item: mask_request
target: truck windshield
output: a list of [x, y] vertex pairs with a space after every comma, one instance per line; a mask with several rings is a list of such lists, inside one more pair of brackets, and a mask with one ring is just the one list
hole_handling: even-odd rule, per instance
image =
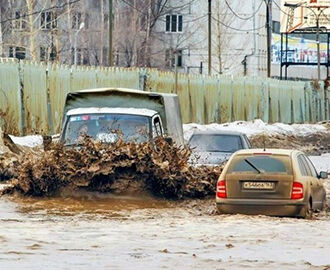
[[64, 140], [66, 145], [77, 144], [81, 143], [87, 134], [95, 140], [110, 143], [114, 142], [119, 138], [118, 129], [123, 135], [124, 141], [134, 141], [139, 143], [148, 141], [150, 137], [149, 122], [149, 118], [145, 116], [122, 114], [83, 114], [79, 115], [73, 115], [69, 117], [64, 133]]

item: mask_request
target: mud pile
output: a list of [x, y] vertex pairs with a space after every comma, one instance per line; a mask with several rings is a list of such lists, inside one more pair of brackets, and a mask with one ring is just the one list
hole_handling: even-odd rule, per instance
[[261, 148], [265, 147], [268, 148], [275, 148], [296, 149], [304, 152], [309, 155], [319, 155], [325, 153], [330, 153], [330, 128], [328, 132], [321, 132], [305, 136], [281, 135], [280, 134], [271, 136], [272, 135], [264, 135], [262, 134], [249, 137], [252, 147]]
[[202, 198], [215, 193], [215, 187], [217, 179], [221, 172], [222, 167], [194, 167], [188, 163], [190, 152], [189, 148], [180, 148], [173, 145], [160, 138], [153, 143], [144, 143], [140, 144], [130, 143], [119, 140], [113, 144], [104, 144], [87, 138], [78, 149], [57, 144], [50, 145], [44, 152], [24, 154], [21, 165], [17, 168], [17, 177], [11, 181], [12, 187], [6, 189], [3, 193], [10, 193], [16, 191], [27, 195], [38, 196], [52, 196], [64, 189], [73, 189], [82, 188], [92, 191], [119, 193], [142, 193], [146, 191], [161, 197], [177, 199], [182, 198]]

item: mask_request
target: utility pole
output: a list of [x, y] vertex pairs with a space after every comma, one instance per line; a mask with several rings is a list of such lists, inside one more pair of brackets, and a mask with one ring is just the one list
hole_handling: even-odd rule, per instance
[[211, 22], [212, 16], [211, 9], [212, 11], [211, 4], [211, 0], [208, 0], [208, 75], [211, 75], [212, 64], [212, 60], [211, 39]]
[[[320, 34], [319, 19], [319, 17], [321, 13], [319, 11], [319, 13], [316, 17], [316, 36], [317, 52], [317, 63], [318, 77], [318, 81], [320, 81], [321, 74], [320, 73], [320, 37], [319, 39]], [[318, 10], [320, 10], [319, 7]]]
[[109, 66], [113, 66], [113, 0], [109, 0]]
[[271, 77], [271, 52], [272, 34], [272, 0], [265, 0], [267, 9], [266, 10], [267, 28], [267, 77]]

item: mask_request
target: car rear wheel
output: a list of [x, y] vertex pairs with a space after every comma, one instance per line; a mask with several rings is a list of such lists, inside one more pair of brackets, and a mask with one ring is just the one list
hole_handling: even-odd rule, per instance
[[307, 205], [304, 206], [302, 210], [302, 215], [300, 216], [306, 219], [311, 219], [313, 217], [313, 213], [312, 204], [310, 200], [307, 204]]

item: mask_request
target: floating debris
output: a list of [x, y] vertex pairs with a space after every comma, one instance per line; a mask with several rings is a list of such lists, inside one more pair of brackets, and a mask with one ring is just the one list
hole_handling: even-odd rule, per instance
[[22, 162], [18, 168], [16, 178], [11, 180], [11, 187], [4, 190], [3, 193], [10, 193], [17, 191], [23, 194], [34, 196], [53, 196], [65, 188], [75, 189], [82, 188], [92, 191], [109, 192], [117, 194], [128, 193], [132, 194], [148, 192], [156, 196], [173, 199], [190, 198], [203, 198], [210, 195], [214, 195], [216, 182], [222, 170], [222, 167], [209, 167], [203, 166], [197, 167], [187, 162], [192, 151], [187, 147], [178, 147], [169, 143], [162, 138], [158, 138], [152, 142], [141, 143], [125, 142], [120, 139], [112, 144], [106, 144], [86, 138], [80, 147], [66, 147], [60, 144], [52, 144], [44, 151], [27, 153], [21, 158]]

